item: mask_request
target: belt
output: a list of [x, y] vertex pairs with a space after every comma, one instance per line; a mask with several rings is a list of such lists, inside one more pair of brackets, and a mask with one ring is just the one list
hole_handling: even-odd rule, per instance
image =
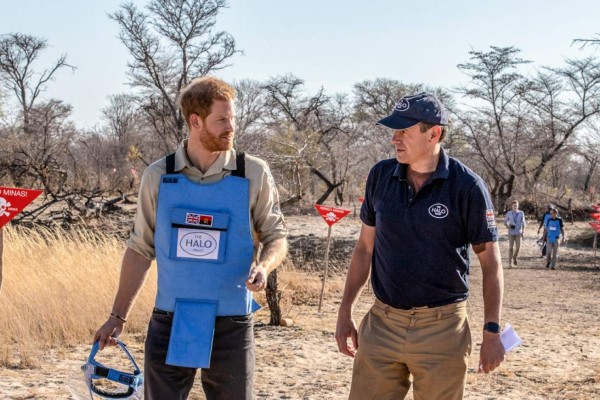
[[172, 316], [174, 313], [170, 311], [167, 311], [156, 308], [154, 308], [153, 311], [153, 313], [161, 315]]
[[406, 308], [399, 308], [390, 306], [384, 303], [377, 298], [376, 298], [374, 304], [379, 307], [385, 310], [400, 313], [409, 313], [413, 314], [417, 312], [428, 313], [437, 312], [443, 309], [455, 309], [462, 308], [466, 306], [466, 301], [464, 301], [437, 306], [432, 307], [426, 306]]

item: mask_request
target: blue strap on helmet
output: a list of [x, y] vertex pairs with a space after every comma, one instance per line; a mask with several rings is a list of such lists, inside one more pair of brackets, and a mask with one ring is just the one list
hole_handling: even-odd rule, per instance
[[[132, 396], [143, 383], [142, 375], [140, 370], [134, 359], [128, 350], [125, 344], [117, 339], [117, 344], [125, 353], [131, 362], [134, 368], [133, 373], [128, 373], [108, 368], [94, 359], [99, 349], [99, 342], [95, 342], [92, 347], [87, 363], [82, 366], [86, 383], [90, 391], [102, 397], [107, 398], [124, 399]], [[128, 388], [127, 392], [115, 393], [111, 393], [101, 389], [93, 383], [98, 379], [106, 379], [127, 386]]]

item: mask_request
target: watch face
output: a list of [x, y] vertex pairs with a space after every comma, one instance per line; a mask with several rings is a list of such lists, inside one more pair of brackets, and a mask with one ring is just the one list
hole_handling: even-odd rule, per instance
[[500, 333], [500, 327], [497, 323], [489, 322], [484, 325], [484, 330], [489, 332], [492, 333]]

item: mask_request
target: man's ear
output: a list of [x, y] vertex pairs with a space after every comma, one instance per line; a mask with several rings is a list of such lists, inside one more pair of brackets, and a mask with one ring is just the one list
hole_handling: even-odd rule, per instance
[[437, 137], [437, 139], [438, 143], [441, 135], [441, 127], [438, 125], [434, 125], [431, 130], [431, 134], [430, 139], [433, 140]]
[[202, 120], [198, 114], [193, 113], [193, 114], [190, 115], [190, 127], [197, 129], [202, 129], [203, 125], [203, 121]]

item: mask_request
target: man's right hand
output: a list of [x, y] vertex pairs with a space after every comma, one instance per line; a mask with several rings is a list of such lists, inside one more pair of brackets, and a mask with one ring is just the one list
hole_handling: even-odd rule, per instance
[[[339, 351], [344, 354], [354, 358], [355, 355], [358, 348], [358, 336], [357, 327], [352, 317], [348, 317], [340, 315], [338, 315], [335, 337], [337, 342]], [[352, 342], [351, 347], [348, 342], [348, 338], [350, 338]]]
[[124, 326], [124, 322], [119, 320], [115, 318], [109, 317], [108, 319], [100, 328], [95, 334], [92, 343], [99, 342], [99, 349], [101, 350], [107, 345], [117, 345], [116, 338], [122, 333]]

